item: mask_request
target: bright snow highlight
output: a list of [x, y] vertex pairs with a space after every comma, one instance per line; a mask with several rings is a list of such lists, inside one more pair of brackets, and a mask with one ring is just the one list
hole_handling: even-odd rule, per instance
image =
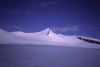
[[[8, 32], [1, 29], [0, 30], [0, 44], [24, 44], [22, 45], [28, 44], [26, 45], [30, 44], [34, 44], [45, 45], [43, 44], [48, 45], [54, 45], [63, 46], [67, 46], [82, 47], [96, 48], [100, 48], [100, 45], [99, 44], [89, 43], [84, 41], [77, 38], [77, 36], [67, 36], [60, 34], [59, 34], [52, 30], [48, 28], [44, 30], [39, 32], [33, 33], [25, 33], [20, 31], [12, 32]], [[93, 41], [93, 39], [94, 38], [89, 38], [87, 39], [92, 39]], [[85, 38], [87, 37], [82, 37]], [[98, 39], [94, 39], [95, 40], [96, 40]], [[98, 41], [100, 42], [99, 39]]]

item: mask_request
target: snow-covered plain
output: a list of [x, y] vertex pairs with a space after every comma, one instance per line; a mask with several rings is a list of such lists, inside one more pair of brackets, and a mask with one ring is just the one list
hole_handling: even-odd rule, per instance
[[[76, 37], [78, 36], [67, 36], [60, 34], [55, 33], [54, 31], [49, 28], [48, 28], [44, 30], [39, 32], [33, 33], [27, 33], [19, 31], [12, 32], [8, 32], [1, 29], [0, 30], [0, 44], [21, 44], [22, 45], [35, 44], [44, 45], [42, 44], [51, 45], [66, 46], [81, 47], [96, 48], [100, 48], [100, 45], [92, 43], [89, 43], [81, 40]], [[97, 40], [97, 39], [92, 38], [88, 38], [88, 39]], [[82, 37], [85, 38], [87, 37]], [[100, 42], [99, 39], [98, 41]]]

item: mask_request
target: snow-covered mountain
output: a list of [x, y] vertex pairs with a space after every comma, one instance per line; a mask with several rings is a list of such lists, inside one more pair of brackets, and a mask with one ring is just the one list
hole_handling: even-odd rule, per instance
[[54, 45], [63, 46], [67, 46], [82, 47], [96, 48], [100, 48], [100, 40], [94, 39], [95, 38], [90, 38], [78, 36], [67, 36], [60, 34], [56, 33], [56, 32], [49, 28], [48, 28], [44, 30], [39, 32], [33, 33], [25, 33], [20, 31], [12, 32], [8, 32], [1, 29], [0, 30], [0, 44], [24, 44], [22, 45], [29, 44], [34, 44], [45, 45], [43, 44], [48, 45]]

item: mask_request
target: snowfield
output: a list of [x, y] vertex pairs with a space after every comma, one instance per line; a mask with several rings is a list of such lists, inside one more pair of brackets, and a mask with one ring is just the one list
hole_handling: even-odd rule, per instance
[[[96, 48], [100, 48], [100, 45], [99, 44], [91, 43], [90, 43], [83, 41], [85, 39], [82, 40], [76, 37], [79, 37], [77, 36], [67, 36], [60, 34], [57, 33], [49, 28], [48, 28], [44, 30], [39, 32], [33, 33], [27, 33], [19, 31], [13, 32], [8, 32], [1, 29], [0, 30], [0, 44], [19, 44], [23, 45], [28, 44], [35, 44], [44, 45], [42, 44], [51, 45], [66, 46], [81, 47]], [[93, 40], [100, 42], [98, 39], [83, 37], [82, 38]]]

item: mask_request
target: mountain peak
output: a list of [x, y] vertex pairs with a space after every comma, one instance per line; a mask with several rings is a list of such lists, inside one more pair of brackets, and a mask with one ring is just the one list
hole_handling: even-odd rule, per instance
[[49, 28], [46, 28], [50, 30], [48, 31], [47, 35], [51, 34], [49, 33], [52, 32], [56, 34], [59, 34], [53, 30]]
[[51, 32], [55, 34], [59, 34], [50, 28], [46, 28], [46, 29], [40, 32], [40, 33], [48, 35], [52, 33]]

